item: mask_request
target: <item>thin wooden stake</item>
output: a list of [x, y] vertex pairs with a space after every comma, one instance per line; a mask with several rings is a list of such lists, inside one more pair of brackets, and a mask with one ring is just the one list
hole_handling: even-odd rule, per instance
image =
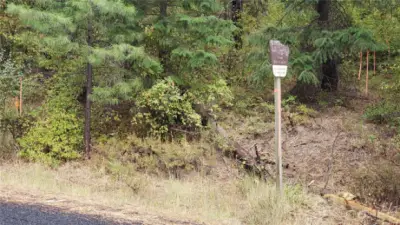
[[21, 117], [22, 113], [22, 101], [23, 103], [22, 96], [22, 77], [20, 77], [19, 81], [20, 79], [20, 98], [19, 105], [20, 103], [19, 107], [20, 109], [19, 112]]
[[369, 56], [369, 50], [367, 50], [366, 60], [367, 64], [366, 71], [366, 85], [365, 94], [368, 95], [368, 84], [369, 74], [368, 76], [369, 68], [369, 58], [368, 60]]
[[358, 76], [358, 80], [362, 79], [361, 78], [362, 66], [362, 59], [363, 55], [361, 51], [360, 53], [360, 63]]

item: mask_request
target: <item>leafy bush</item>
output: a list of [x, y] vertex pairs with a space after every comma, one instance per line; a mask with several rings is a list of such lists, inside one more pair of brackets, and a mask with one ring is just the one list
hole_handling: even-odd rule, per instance
[[195, 130], [201, 126], [201, 119], [200, 115], [196, 113], [192, 106], [191, 97], [192, 99], [192, 94], [188, 92], [182, 94], [178, 87], [176, 87], [172, 81], [163, 80], [159, 82], [150, 89], [144, 92], [137, 100], [138, 113], [133, 117], [133, 123], [136, 127], [136, 130], [139, 136], [151, 136], [165, 138], [178, 130]]
[[288, 111], [291, 106], [296, 105], [297, 101], [296, 96], [290, 95], [288, 96], [282, 100], [282, 108], [283, 108]]
[[232, 102], [234, 98], [232, 93], [226, 82], [222, 79], [218, 79], [214, 83], [205, 85], [200, 87], [192, 88], [190, 92], [191, 101], [196, 104], [200, 104], [204, 106], [209, 112], [210, 110], [211, 115], [215, 116], [214, 112], [220, 112], [222, 106], [232, 106]]
[[52, 164], [61, 161], [76, 159], [80, 157], [79, 149], [80, 149], [82, 142], [82, 122], [72, 113], [64, 112], [63, 111], [50, 113], [47, 118], [38, 121], [23, 138], [19, 139], [19, 143], [22, 150], [19, 154], [22, 157], [31, 161], [39, 161], [48, 164]]
[[371, 106], [367, 108], [364, 114], [364, 117], [368, 120], [377, 123], [393, 123], [396, 125], [400, 125], [400, 106], [391, 102], [385, 101]]
[[290, 95], [287, 98], [282, 101], [282, 106], [284, 110], [285, 114], [287, 114], [289, 120], [291, 125], [293, 126], [298, 125], [305, 125], [309, 123], [310, 122], [310, 118], [315, 117], [316, 117], [318, 113], [313, 109], [304, 104], [301, 104], [297, 101], [295, 96]]
[[21, 149], [19, 153], [21, 157], [30, 161], [39, 161], [50, 165], [54, 165], [64, 161], [76, 159], [80, 157], [80, 151], [83, 143], [82, 139], [83, 123], [78, 116], [80, 109], [79, 104], [76, 99], [79, 93], [76, 89], [80, 86], [71, 86], [72, 79], [67, 81], [61, 78], [62, 82], [60, 81], [58, 85], [48, 92], [48, 98], [43, 107], [30, 113], [37, 120], [18, 141]]

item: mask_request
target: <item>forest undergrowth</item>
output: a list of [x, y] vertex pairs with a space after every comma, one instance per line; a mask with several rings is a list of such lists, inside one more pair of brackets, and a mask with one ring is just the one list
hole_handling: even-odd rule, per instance
[[[180, 223], [241, 224], [366, 224], [385, 223], [374, 215], [333, 205], [322, 198], [325, 194], [341, 195], [350, 192], [358, 203], [375, 210], [400, 218], [400, 79], [400, 5], [398, 1], [278, 0], [68, 0], [62, 1], [40, 0], [0, 0], [0, 199], [55, 204], [64, 209], [90, 212], [87, 208], [103, 216], [112, 215], [126, 220], [141, 216], [150, 224]], [[271, 40], [278, 40], [290, 49], [287, 76], [282, 79], [283, 162], [284, 169], [285, 197], [279, 200], [275, 193], [274, 108], [274, 77], [270, 57], [269, 44]]]
[[[82, 204], [106, 205], [112, 209], [132, 205], [130, 210], [137, 211], [149, 209], [156, 214], [166, 218], [202, 222], [213, 224], [305, 224], [327, 224], [369, 222], [370, 218], [328, 203], [319, 194], [349, 192], [359, 195], [365, 203], [381, 198], [381, 210], [395, 215], [396, 207], [390, 201], [396, 193], [382, 190], [389, 183], [395, 181], [396, 171], [385, 170], [386, 177], [370, 171], [381, 167], [385, 159], [380, 151], [389, 151], [385, 144], [389, 140], [379, 135], [382, 131], [375, 125], [362, 122], [359, 109], [345, 109], [346, 99], [340, 104], [320, 110], [316, 110], [317, 106], [302, 104], [289, 95], [284, 104], [284, 173], [286, 188], [284, 201], [278, 201], [275, 194], [274, 173], [275, 166], [268, 167], [269, 173], [272, 177], [267, 177], [267, 183], [255, 175], [248, 175], [237, 161], [231, 159], [229, 155], [233, 148], [222, 140], [214, 140], [218, 147], [211, 146], [208, 139], [187, 143], [163, 143], [159, 141], [129, 137], [123, 141], [117, 140], [98, 145], [89, 164], [82, 162], [73, 162], [54, 168], [38, 164], [28, 164], [16, 159], [14, 163], [5, 162], [0, 166], [1, 190], [12, 189], [7, 197], [12, 201], [15, 190], [20, 195], [32, 195], [47, 198], [51, 196], [58, 199], [79, 200], [78, 202], [71, 202], [69, 207]], [[271, 105], [262, 104], [256, 109], [265, 111], [256, 113], [249, 109], [249, 114], [225, 113], [219, 124], [229, 131], [230, 136], [255, 156], [254, 148], [256, 145], [263, 158], [273, 162], [274, 154], [273, 123], [272, 118]], [[131, 211], [113, 216], [122, 219], [132, 219]], [[363, 108], [364, 102], [355, 100], [351, 105]], [[108, 211], [95, 210], [91, 213], [106, 215]], [[41, 203], [47, 204], [43, 198]]]

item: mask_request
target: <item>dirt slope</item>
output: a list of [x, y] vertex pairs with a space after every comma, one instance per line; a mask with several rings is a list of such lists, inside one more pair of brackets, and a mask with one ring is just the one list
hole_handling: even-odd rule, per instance
[[[293, 127], [286, 118], [283, 118], [283, 154], [284, 176], [287, 183], [300, 184], [310, 188], [311, 191], [318, 194], [323, 193], [334, 193], [342, 191], [348, 191], [346, 183], [350, 182], [349, 175], [355, 169], [372, 159], [372, 153], [370, 148], [368, 148], [363, 134], [375, 129], [373, 125], [369, 124], [362, 124], [360, 118], [361, 114], [344, 108], [338, 109], [321, 113], [315, 118], [311, 118], [308, 122], [303, 125], [297, 125]], [[257, 125], [266, 127], [265, 129], [254, 134], [254, 132], [243, 132], [252, 129], [253, 123], [250, 127], [245, 121], [249, 118], [241, 118], [232, 123], [236, 128], [230, 127], [225, 124], [225, 128], [229, 131], [231, 136], [255, 157], [256, 157], [255, 147], [269, 161], [275, 161], [273, 120]], [[268, 165], [271, 176], [275, 173], [275, 165]]]

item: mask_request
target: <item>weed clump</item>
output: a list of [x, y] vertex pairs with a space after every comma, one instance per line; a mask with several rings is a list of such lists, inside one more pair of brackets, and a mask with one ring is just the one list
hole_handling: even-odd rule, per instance
[[354, 172], [353, 176], [354, 180], [352, 187], [354, 193], [357, 193], [361, 200], [365, 201], [369, 203], [378, 203], [376, 204], [388, 203], [394, 206], [400, 206], [400, 180], [398, 179], [400, 176], [400, 168], [391, 162], [381, 160], [377, 163], [366, 168], [362, 168]]
[[99, 157], [104, 159], [98, 162], [109, 162], [104, 165], [110, 173], [118, 175], [124, 169], [131, 168], [127, 170], [163, 175], [166, 175], [177, 178], [181, 177], [183, 174], [200, 168], [202, 164], [202, 159], [213, 154], [210, 146], [204, 143], [190, 143], [183, 141], [179, 142], [175, 141], [171, 142], [162, 142], [161, 140], [148, 138], [149, 139], [140, 139], [135, 136], [131, 136], [124, 140], [120, 140], [115, 138], [98, 146]]
[[246, 177], [240, 181], [238, 185], [239, 192], [249, 205], [249, 210], [244, 217], [243, 221], [247, 224], [267, 225], [272, 224], [282, 224], [287, 223], [292, 219], [288, 216], [297, 210], [299, 206], [305, 202], [305, 196], [303, 191], [300, 186], [286, 186], [284, 192], [284, 197], [280, 198], [277, 195], [275, 186], [258, 180], [253, 177]]

